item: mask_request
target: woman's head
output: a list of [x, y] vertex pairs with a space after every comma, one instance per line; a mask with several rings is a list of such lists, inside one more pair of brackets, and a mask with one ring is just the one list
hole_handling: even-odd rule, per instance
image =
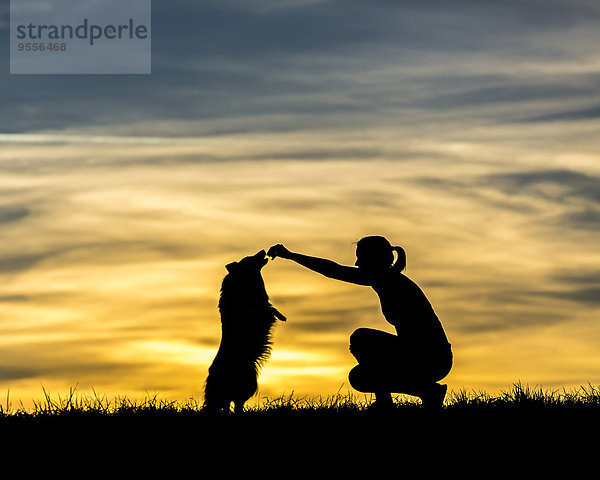
[[[401, 271], [405, 269], [406, 265], [406, 256], [402, 247], [396, 246], [392, 246], [386, 238], [381, 236], [369, 236], [361, 238], [357, 243], [356, 248], [356, 255], [357, 259], [355, 265], [363, 270], [376, 271], [383, 271], [389, 269], [396, 271]], [[394, 250], [398, 255], [394, 263]]]

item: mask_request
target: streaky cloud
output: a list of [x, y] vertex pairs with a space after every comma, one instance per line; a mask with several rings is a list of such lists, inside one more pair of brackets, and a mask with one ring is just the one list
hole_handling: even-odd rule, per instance
[[43, 134], [33, 134], [15, 133], [13, 134], [0, 134], [0, 143], [17, 144], [108, 144], [158, 145], [179, 144], [201, 144], [205, 140], [201, 138], [161, 137], [126, 136], [88, 135]]
[[596, 306], [596, 307], [600, 306], [600, 286], [590, 286], [588, 287], [572, 288], [568, 290], [548, 290], [535, 292], [536, 295], [557, 299], [563, 299], [583, 306], [587, 305]]
[[27, 207], [15, 206], [0, 206], [0, 224], [4, 224], [17, 222], [26, 218], [31, 214], [31, 210]]
[[588, 121], [594, 121], [600, 118], [600, 106], [594, 106], [581, 109], [577, 109], [530, 117], [522, 121], [525, 122], [532, 123], [537, 122], [563, 122]]
[[[512, 172], [485, 176], [483, 180], [507, 193], [516, 194], [528, 194], [562, 201], [567, 197], [575, 197], [595, 203], [600, 203], [600, 177], [567, 169], [540, 169], [517, 172]], [[550, 185], [558, 188], [552, 190], [544, 189], [543, 185]]]

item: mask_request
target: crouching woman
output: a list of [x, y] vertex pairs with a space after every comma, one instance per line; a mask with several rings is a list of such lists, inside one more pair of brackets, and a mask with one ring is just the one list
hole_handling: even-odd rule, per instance
[[288, 259], [327, 277], [359, 285], [371, 287], [379, 297], [383, 314], [387, 322], [395, 327], [396, 334], [368, 328], [359, 328], [350, 336], [350, 350], [359, 363], [349, 372], [349, 380], [352, 387], [361, 392], [375, 393], [377, 407], [389, 408], [393, 403], [391, 393], [401, 393], [419, 397], [424, 408], [437, 410], [441, 408], [448, 388], [438, 382], [448, 375], [452, 367], [453, 359], [451, 347], [441, 323], [424, 293], [418, 285], [402, 273], [406, 265], [405, 251], [400, 247], [393, 247], [386, 238], [379, 236], [363, 237], [357, 244], [355, 266], [341, 265], [329, 260], [291, 252], [281, 244], [275, 245], [269, 249], [268, 256]]

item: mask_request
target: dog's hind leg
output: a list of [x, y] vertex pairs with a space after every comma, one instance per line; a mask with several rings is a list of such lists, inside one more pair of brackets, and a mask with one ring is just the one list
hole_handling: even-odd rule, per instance
[[241, 400], [236, 400], [238, 401], [234, 401], [234, 413], [236, 414], [240, 414], [243, 412], [245, 401]]
[[212, 414], [224, 413], [227, 414], [230, 412], [230, 405], [231, 401], [223, 399], [215, 399], [213, 398], [209, 401], [204, 403], [204, 408], [207, 413]]

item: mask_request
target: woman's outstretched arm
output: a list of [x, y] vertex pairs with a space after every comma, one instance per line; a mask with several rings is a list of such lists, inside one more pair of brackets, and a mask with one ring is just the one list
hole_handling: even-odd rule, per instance
[[301, 254], [290, 251], [282, 245], [278, 244], [271, 247], [267, 253], [267, 255], [273, 258], [278, 257], [289, 259], [311, 270], [330, 278], [361, 285], [371, 285], [371, 281], [360, 271], [358, 267], [344, 266], [330, 260]]

